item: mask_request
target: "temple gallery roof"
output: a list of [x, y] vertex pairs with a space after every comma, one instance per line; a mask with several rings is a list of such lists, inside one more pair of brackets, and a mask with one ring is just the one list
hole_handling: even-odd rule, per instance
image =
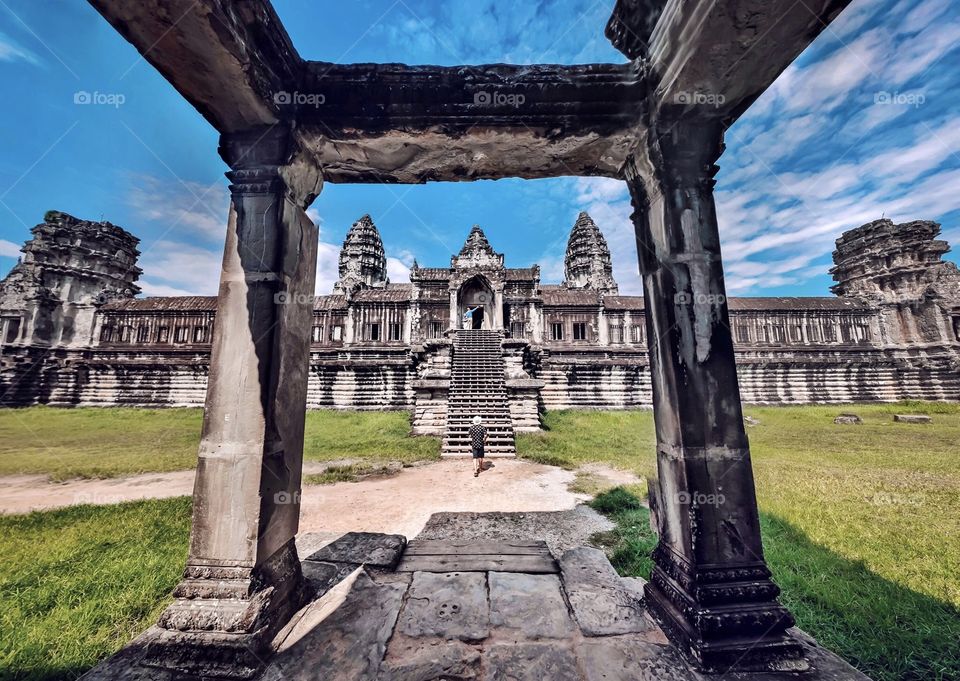
[[[832, 297], [731, 297], [729, 301], [729, 309], [735, 311], [792, 311], [796, 310], [825, 311], [852, 310], [864, 309], [864, 305], [854, 300]], [[130, 298], [113, 300], [103, 306], [103, 311], [135, 313], [175, 312], [210, 312], [216, 309], [216, 296], [173, 296], [169, 297]], [[599, 306], [601, 301], [598, 291], [582, 289], [569, 289], [556, 285], [543, 285], [542, 289], [543, 303], [549, 306]], [[412, 283], [392, 283], [383, 288], [358, 290], [351, 299], [355, 302], [408, 302], [412, 296]], [[644, 310], [644, 298], [640, 296], [603, 296], [603, 306], [608, 310]], [[334, 295], [315, 296], [314, 310], [346, 309], [349, 301], [345, 295]], [[520, 269], [515, 272], [522, 273], [533, 270]]]

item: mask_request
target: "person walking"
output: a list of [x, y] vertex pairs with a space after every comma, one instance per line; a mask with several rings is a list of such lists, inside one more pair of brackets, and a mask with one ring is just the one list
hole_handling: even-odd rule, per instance
[[488, 437], [488, 431], [486, 427], [482, 425], [482, 420], [480, 415], [475, 415], [469, 430], [470, 439], [474, 464], [474, 477], [478, 476], [480, 471], [483, 470], [484, 452]]

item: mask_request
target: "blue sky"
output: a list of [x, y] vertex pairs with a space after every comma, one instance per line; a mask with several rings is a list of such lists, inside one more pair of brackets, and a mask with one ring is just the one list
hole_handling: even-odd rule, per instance
[[[854, 0], [841, 16], [728, 132], [716, 193], [729, 292], [736, 295], [827, 295], [832, 243], [841, 232], [884, 214], [898, 221], [920, 218], [942, 221], [946, 239], [960, 245], [960, 6], [950, 0]], [[48, 209], [60, 209], [88, 219], [108, 219], [141, 237], [142, 286], [148, 295], [215, 294], [222, 247], [227, 197], [224, 165], [216, 153], [217, 133], [83, 0], [0, 0], [0, 81], [6, 97], [0, 112], [0, 275], [9, 270], [30, 230]], [[622, 292], [641, 292], [625, 186], [614, 180], [562, 178], [413, 186], [327, 186], [310, 211], [322, 229], [317, 292], [327, 293], [336, 277], [336, 255], [346, 230], [361, 214], [370, 212], [384, 237], [393, 281], [403, 281], [414, 256], [422, 265], [444, 265], [463, 242], [472, 224], [479, 223], [510, 266], [542, 265], [544, 282], [559, 282], [566, 238], [579, 210], [588, 209], [608, 237]], [[275, 0], [275, 5], [302, 57], [336, 62], [477, 63], [566, 63], [623, 61], [601, 34], [614, 0], [556, 0], [524, 3], [513, 0], [357, 0], [352, 2]], [[100, 103], [75, 104], [76, 92], [98, 93]]]

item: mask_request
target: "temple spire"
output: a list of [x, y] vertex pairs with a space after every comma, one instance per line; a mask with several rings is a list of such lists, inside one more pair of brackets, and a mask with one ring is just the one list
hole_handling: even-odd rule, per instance
[[386, 258], [381, 236], [369, 214], [365, 214], [352, 225], [346, 236], [339, 257], [339, 278], [334, 287], [336, 293], [349, 293], [359, 288], [382, 288], [388, 283]]
[[571, 231], [568, 241], [565, 258], [565, 278], [564, 285], [568, 288], [582, 288], [595, 290], [608, 294], [618, 294], [618, 286], [613, 277], [610, 251], [607, 243], [601, 231], [586, 211], [581, 211]]
[[459, 254], [453, 257], [451, 265], [455, 267], [475, 266], [483, 264], [503, 267], [503, 255], [495, 252], [480, 226], [474, 224]]

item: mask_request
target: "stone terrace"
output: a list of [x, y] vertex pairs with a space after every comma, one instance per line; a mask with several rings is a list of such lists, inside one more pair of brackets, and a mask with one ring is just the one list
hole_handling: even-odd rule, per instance
[[[503, 540], [405, 540], [403, 536], [351, 532], [317, 551], [309, 548], [322, 540], [314, 534], [297, 539], [307, 557], [302, 566], [313, 599], [273, 641], [277, 653], [260, 677], [264, 681], [368, 681], [374, 679], [414, 681], [460, 680], [571, 681], [702, 681], [708, 678], [694, 671], [672, 647], [644, 605], [642, 579], [619, 577], [600, 550], [583, 547], [572, 549], [555, 558], [543, 541]], [[137, 658], [150, 643], [151, 629], [137, 643], [85, 676], [88, 681], [123, 679], [172, 680], [174, 672], [141, 666]], [[870, 681], [864, 676], [795, 628], [790, 633], [814, 668], [804, 679]], [[784, 679], [783, 674], [745, 672], [719, 677], [750, 681]]]

